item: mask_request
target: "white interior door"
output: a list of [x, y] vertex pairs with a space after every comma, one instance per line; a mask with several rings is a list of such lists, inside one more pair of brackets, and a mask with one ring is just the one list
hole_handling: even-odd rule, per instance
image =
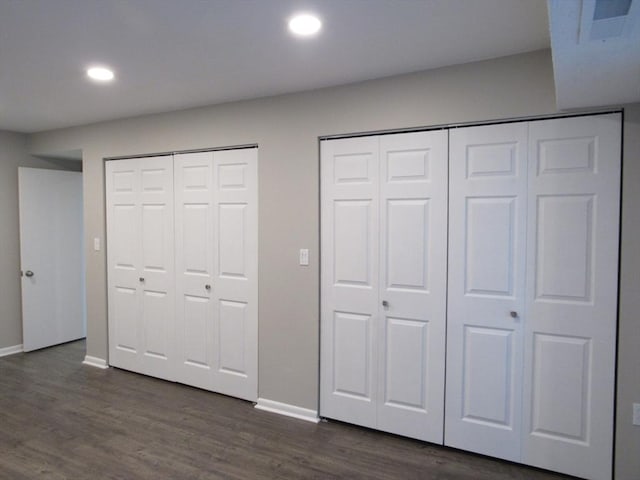
[[320, 403], [321, 415], [372, 428], [376, 428], [378, 361], [377, 335], [379, 303], [379, 240], [379, 191], [379, 140], [375, 136], [348, 139], [323, 141], [321, 145], [321, 252], [321, 392]]
[[508, 124], [455, 129], [450, 132], [449, 282], [448, 291], [446, 412], [445, 431], [445, 445], [515, 461], [520, 460], [522, 391], [523, 325], [527, 320], [524, 310], [525, 286], [525, 255], [527, 199], [527, 123]]
[[110, 161], [106, 163], [107, 218], [108, 239], [110, 363], [115, 366], [183, 383], [253, 401], [257, 400], [258, 352], [258, 281], [257, 148], [251, 148]]
[[86, 333], [84, 265], [82, 210], [82, 173], [74, 172], [19, 167], [19, 203], [22, 291], [23, 347], [26, 352], [85, 337]]
[[447, 253], [447, 130], [380, 136], [380, 192], [379, 321], [378, 326], [379, 362], [377, 428], [387, 431], [437, 443], [443, 443], [445, 353]]
[[322, 211], [321, 414], [332, 418], [442, 444], [443, 428], [446, 292], [447, 131], [437, 131], [322, 141]]
[[611, 476], [613, 440], [618, 267], [620, 158], [621, 154], [621, 123], [619, 114], [531, 122], [529, 144], [529, 223], [527, 265], [528, 276], [524, 392], [525, 428], [522, 462], [590, 479], [607, 479]]
[[109, 327], [109, 361], [111, 365], [166, 379], [174, 379], [174, 374], [171, 363], [174, 331], [174, 253], [173, 164], [171, 156], [108, 161], [105, 166], [106, 182], [108, 251]]
[[183, 383], [207, 389], [212, 389], [215, 351], [214, 345], [212, 284], [213, 280], [214, 230], [213, 195], [214, 183], [213, 152], [178, 154], [174, 156], [175, 196], [176, 324], [175, 333], [177, 363], [176, 377]]
[[214, 227], [212, 296], [213, 302], [214, 380], [215, 390], [221, 393], [253, 401], [257, 401], [258, 367], [258, 153], [257, 148], [213, 151], [213, 223]]

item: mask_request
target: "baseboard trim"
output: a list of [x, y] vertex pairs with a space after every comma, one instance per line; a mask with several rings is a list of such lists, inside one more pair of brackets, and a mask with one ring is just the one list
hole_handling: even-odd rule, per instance
[[310, 422], [315, 423], [319, 422], [318, 412], [317, 411], [275, 401], [262, 398], [259, 398], [255, 408], [261, 410], [282, 415], [291, 417]]
[[109, 367], [106, 361], [106, 360], [100, 358], [87, 355], [86, 355], [82, 363], [86, 365], [102, 369], [108, 369]]
[[16, 345], [8, 347], [0, 348], [0, 357], [2, 357], [14, 354], [23, 352], [23, 344], [18, 344], [20, 345]]

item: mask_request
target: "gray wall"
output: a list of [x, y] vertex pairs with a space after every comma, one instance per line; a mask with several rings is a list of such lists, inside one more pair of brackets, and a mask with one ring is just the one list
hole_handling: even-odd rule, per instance
[[[259, 397], [313, 409], [318, 407], [319, 325], [319, 170], [318, 137], [324, 135], [519, 117], [556, 113], [551, 57], [547, 50], [532, 53], [316, 91], [194, 109], [36, 134], [30, 137], [30, 151], [36, 153], [83, 149], [86, 245], [93, 245], [92, 238], [105, 236], [103, 157], [254, 143], [259, 144], [259, 286]], [[107, 357], [106, 268], [104, 252], [87, 251], [88, 355], [103, 358]], [[632, 457], [640, 448], [640, 435], [629, 429], [618, 443], [618, 465], [621, 472], [635, 461]], [[636, 364], [640, 354], [630, 345], [621, 345], [620, 368]], [[310, 248], [310, 267], [300, 267], [297, 263], [297, 250], [303, 247]], [[639, 330], [633, 317], [624, 316], [625, 328]], [[621, 287], [633, 291], [634, 283], [628, 279]], [[631, 373], [621, 381], [633, 382]], [[639, 276], [637, 267], [628, 277]]]
[[18, 166], [53, 169], [69, 169], [80, 170], [80, 162], [67, 162], [63, 160], [48, 160], [33, 157], [27, 154], [27, 136], [15, 133], [0, 131], [0, 226], [0, 294], [0, 348], [18, 345], [22, 343], [21, 291], [20, 272], [19, 208], [18, 203]]

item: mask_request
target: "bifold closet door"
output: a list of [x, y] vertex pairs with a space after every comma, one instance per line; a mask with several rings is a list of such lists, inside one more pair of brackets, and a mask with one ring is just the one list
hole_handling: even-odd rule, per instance
[[600, 480], [611, 478], [614, 411], [615, 347], [617, 315], [617, 296], [621, 115], [612, 114], [463, 128], [451, 132], [449, 270], [445, 444], [589, 479]]
[[114, 366], [166, 379], [174, 379], [172, 361], [174, 298], [173, 165], [171, 155], [170, 156], [108, 161], [105, 165], [108, 245], [107, 258], [108, 265], [109, 349], [109, 363]]
[[448, 288], [446, 407], [445, 445], [515, 461], [520, 460], [523, 350], [523, 332], [525, 293], [525, 257], [527, 197], [527, 123], [515, 123], [454, 129], [450, 133], [449, 281]]
[[257, 148], [242, 149], [109, 161], [105, 166], [107, 207], [109, 315], [109, 363], [114, 366], [153, 376], [183, 383], [253, 401], [257, 400], [258, 258], [257, 175]]
[[377, 339], [379, 299], [379, 242], [377, 238], [379, 227], [378, 203], [379, 199], [379, 139], [374, 136], [349, 139], [322, 141], [321, 146], [321, 332], [321, 415], [372, 428], [376, 428], [378, 361], [379, 349]]
[[176, 199], [176, 344], [178, 381], [252, 401], [257, 400], [257, 332], [258, 328], [257, 299], [257, 148], [180, 154], [175, 156]]
[[446, 285], [447, 131], [436, 131], [323, 141], [321, 165], [322, 198], [321, 389], [321, 415], [353, 423], [434, 442], [442, 443]]
[[380, 184], [379, 327], [378, 331], [379, 357], [377, 429], [438, 443], [443, 441], [446, 308], [447, 142], [447, 131], [441, 131], [386, 135], [380, 137]]
[[607, 479], [611, 477], [613, 445], [618, 266], [621, 134], [621, 114], [611, 114], [531, 122], [529, 129], [529, 205], [525, 337], [524, 416], [523, 462], [529, 464], [590, 479]]
[[214, 358], [214, 338], [213, 311], [214, 305], [212, 287], [213, 283], [214, 227], [213, 200], [214, 179], [213, 152], [196, 153], [175, 155], [174, 162], [175, 187], [176, 301], [175, 337], [177, 362], [176, 371], [177, 377], [186, 384], [210, 390], [213, 384]]

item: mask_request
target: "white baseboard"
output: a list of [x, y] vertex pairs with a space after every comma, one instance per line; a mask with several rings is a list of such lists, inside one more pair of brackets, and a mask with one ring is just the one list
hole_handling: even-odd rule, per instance
[[315, 423], [319, 423], [319, 419], [317, 411], [296, 406], [275, 401], [262, 398], [259, 398], [255, 408], [261, 410], [279, 414]]
[[2, 357], [14, 354], [23, 352], [23, 344], [18, 344], [20, 345], [16, 345], [8, 347], [0, 348], [0, 357]]
[[109, 367], [106, 361], [106, 360], [100, 358], [87, 355], [86, 355], [82, 363], [90, 366], [102, 369], [108, 369]]

